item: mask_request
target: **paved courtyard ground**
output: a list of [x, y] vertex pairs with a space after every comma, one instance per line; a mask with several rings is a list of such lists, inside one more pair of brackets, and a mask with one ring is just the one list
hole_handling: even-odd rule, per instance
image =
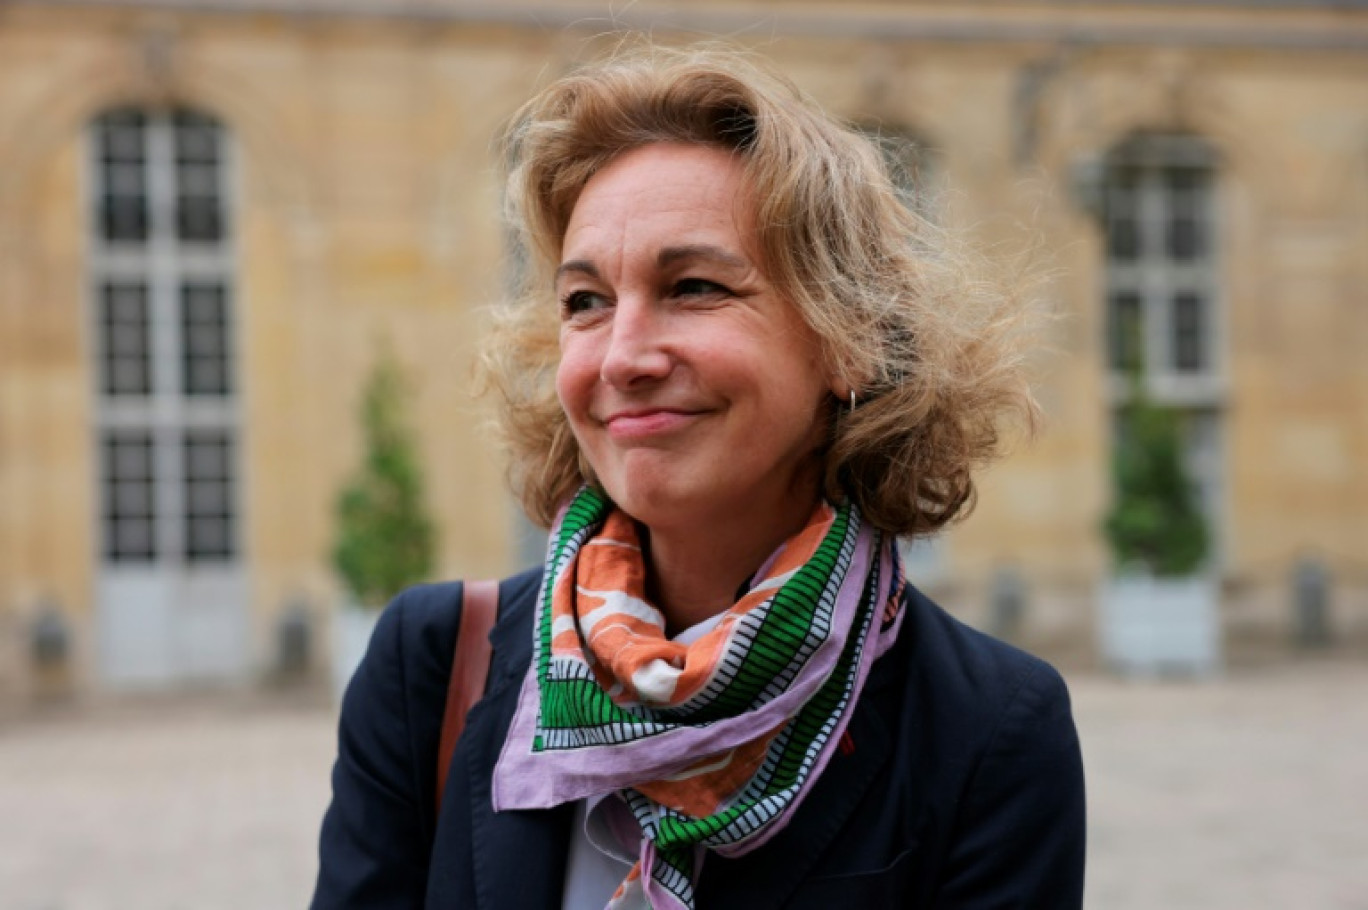
[[[1368, 910], [1368, 662], [1325, 661], [1280, 664], [1201, 683], [1124, 683], [1089, 674], [1070, 678], [1089, 777], [1091, 823], [1088, 907], [1097, 910]], [[315, 869], [314, 839], [326, 799], [335, 721], [320, 700], [220, 696], [166, 699], [63, 710], [0, 725], [0, 908], [7, 910], [282, 910], [306, 905]]]

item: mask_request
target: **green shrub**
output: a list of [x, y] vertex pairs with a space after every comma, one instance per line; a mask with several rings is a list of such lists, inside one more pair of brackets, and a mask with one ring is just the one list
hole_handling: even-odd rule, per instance
[[357, 602], [365, 606], [381, 606], [402, 589], [428, 577], [433, 562], [434, 528], [424, 508], [424, 482], [411, 434], [406, 422], [406, 381], [391, 355], [383, 355], [366, 382], [360, 412], [365, 448], [364, 461], [336, 499], [337, 534], [332, 553], [334, 567]]
[[1118, 570], [1138, 569], [1160, 576], [1190, 575], [1203, 565], [1209, 549], [1208, 530], [1182, 461], [1182, 417], [1176, 410], [1154, 404], [1145, 394], [1142, 382], [1136, 381], [1130, 402], [1121, 410], [1118, 436], [1113, 459], [1115, 501], [1105, 521], [1105, 530]]

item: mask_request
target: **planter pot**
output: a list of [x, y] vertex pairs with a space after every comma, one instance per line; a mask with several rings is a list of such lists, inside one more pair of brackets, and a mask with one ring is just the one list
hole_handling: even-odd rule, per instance
[[1110, 579], [1104, 586], [1100, 598], [1099, 634], [1102, 657], [1108, 667], [1124, 675], [1174, 675], [1205, 676], [1217, 673], [1221, 665], [1221, 635], [1218, 586], [1214, 579], [1203, 576], [1180, 578], [1156, 578], [1145, 576], [1121, 576]]
[[331, 678], [335, 700], [340, 703], [350, 680], [365, 653], [381, 611], [379, 608], [365, 608], [350, 602], [336, 609], [333, 614]]

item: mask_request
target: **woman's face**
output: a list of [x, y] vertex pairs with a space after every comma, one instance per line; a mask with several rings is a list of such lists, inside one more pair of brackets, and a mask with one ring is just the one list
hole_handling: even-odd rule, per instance
[[830, 393], [817, 339], [789, 301], [778, 295], [760, 268], [754, 248], [753, 207], [739, 162], [720, 149], [680, 144], [654, 144], [622, 154], [592, 178], [579, 197], [567, 229], [556, 284], [562, 319], [557, 391], [578, 443], [609, 496], [627, 513], [655, 530], [726, 519], [729, 515], [790, 514], [796, 496], [815, 502], [820, 469], [815, 451], [820, 442], [824, 401]]

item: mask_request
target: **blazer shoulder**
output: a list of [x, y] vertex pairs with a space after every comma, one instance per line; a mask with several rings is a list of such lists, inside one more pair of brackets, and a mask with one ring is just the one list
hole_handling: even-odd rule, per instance
[[1081, 907], [1086, 834], [1084, 780], [1079, 744], [1066, 685], [1058, 672], [1046, 662], [963, 624], [918, 593], [912, 601], [916, 637], [910, 674], [921, 691], [910, 691], [905, 703], [918, 712], [914, 728], [922, 731], [919, 744], [936, 755], [932, 766], [956, 769], [939, 787], [951, 800], [942, 806], [945, 825], [931, 907], [1026, 906]]
[[[411, 586], [395, 597], [383, 612], [377, 624], [374, 639], [382, 652], [402, 654], [406, 667], [412, 671], [429, 670], [444, 680], [449, 674], [460, 624], [463, 602], [464, 584], [461, 580]], [[531, 569], [501, 580], [496, 629], [512, 624], [519, 625], [524, 614], [532, 608], [540, 569]]]
[[934, 694], [935, 703], [949, 714], [973, 720], [980, 729], [991, 729], [1013, 707], [1021, 708], [1023, 701], [1049, 711], [1062, 709], [1067, 716], [1069, 703], [1067, 687], [1057, 670], [1045, 661], [1018, 648], [975, 629], [956, 619], [919, 591], [911, 590], [909, 596], [909, 618], [913, 623], [910, 661], [915, 682]]
[[441, 645], [453, 645], [459, 626], [463, 583], [458, 580], [413, 586], [399, 593], [383, 611], [377, 624], [375, 635], [380, 640], [393, 639], [407, 656], [436, 649]]

